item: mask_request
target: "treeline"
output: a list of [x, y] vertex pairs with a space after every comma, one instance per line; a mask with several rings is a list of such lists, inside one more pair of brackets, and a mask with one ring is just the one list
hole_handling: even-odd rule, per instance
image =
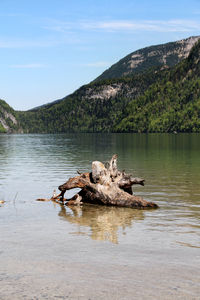
[[[40, 108], [25, 112], [18, 112], [18, 117], [22, 126], [23, 126], [24, 132], [35, 133], [35, 132], [42, 133], [52, 133], [75, 132], [111, 132], [119, 122], [119, 115], [121, 118], [121, 113], [125, 114], [128, 103], [131, 101], [132, 97], [137, 97], [143, 94], [146, 89], [156, 80], [162, 75], [154, 70], [154, 72], [150, 71], [142, 75], [137, 75], [130, 77], [126, 77], [118, 79], [107, 79], [100, 82], [94, 82], [88, 85], [83, 86], [73, 94], [56, 103], [50, 104]], [[103, 89], [109, 86], [118, 84], [122, 85], [120, 91], [115, 98], [103, 99], [100, 98], [92, 99], [88, 96], [88, 91], [92, 91], [93, 94], [97, 93], [101, 93]]]
[[[120, 78], [121, 79], [107, 79], [89, 84], [82, 87], [73, 94], [56, 103], [50, 104], [35, 110], [26, 112], [18, 112], [18, 117], [25, 132], [36, 133], [52, 133], [75, 132], [175, 132], [200, 132], [200, 64], [199, 60], [200, 54], [200, 42], [198, 42], [191, 52], [188, 58], [184, 60], [173, 68], [161, 71], [154, 68], [143, 74]], [[115, 97], [111, 97], [108, 99], [100, 97], [95, 99], [90, 97], [90, 93], [96, 94], [100, 93], [107, 86], [112, 86], [114, 85], [120, 85], [120, 90]]]

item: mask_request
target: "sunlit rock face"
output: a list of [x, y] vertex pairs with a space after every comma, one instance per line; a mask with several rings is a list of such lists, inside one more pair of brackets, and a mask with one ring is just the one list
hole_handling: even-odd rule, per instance
[[103, 79], [118, 78], [129, 75], [147, 71], [148, 69], [157, 67], [163, 69], [171, 67], [175, 65], [185, 58], [187, 58], [192, 48], [195, 44], [200, 38], [200, 36], [196, 36], [194, 37], [190, 37], [186, 39], [181, 40], [164, 44], [147, 47], [136, 51], [131, 53], [119, 61], [101, 74], [95, 81], [98, 81]]
[[0, 133], [21, 133], [23, 132], [17, 119], [14, 111], [5, 101], [1, 100], [0, 101]]

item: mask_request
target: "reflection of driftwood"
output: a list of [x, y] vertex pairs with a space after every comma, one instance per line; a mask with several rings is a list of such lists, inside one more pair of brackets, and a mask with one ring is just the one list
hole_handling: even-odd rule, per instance
[[[120, 172], [117, 168], [117, 155], [114, 155], [109, 163], [105, 164], [95, 160], [92, 164], [92, 173], [83, 173], [78, 176], [71, 178], [65, 183], [58, 188], [62, 192], [57, 196], [52, 197], [55, 200], [59, 200], [63, 202], [67, 201], [66, 203], [67, 205], [80, 204], [84, 202], [88, 203], [97, 204], [111, 205], [116, 206], [138, 208], [156, 208], [157, 206], [155, 203], [146, 201], [140, 197], [132, 195], [132, 185], [137, 184], [144, 185], [144, 179], [135, 178], [129, 175], [124, 172]], [[72, 198], [70, 199], [64, 199], [64, 193], [69, 190], [74, 188], [81, 188], [81, 191]]]
[[[94, 205], [87, 204], [83, 206], [70, 206], [69, 208], [59, 203], [60, 207], [59, 217], [64, 221], [67, 221], [78, 226], [75, 232], [71, 232], [72, 234], [83, 235], [89, 235], [92, 239], [97, 240], [105, 240], [109, 241], [113, 243], [118, 243], [118, 233], [121, 228], [124, 235], [126, 232], [126, 228], [131, 227], [133, 222], [139, 220], [144, 220], [144, 212], [141, 210], [134, 210], [129, 208], [117, 207], [94, 206]], [[91, 230], [87, 231], [88, 226]]]

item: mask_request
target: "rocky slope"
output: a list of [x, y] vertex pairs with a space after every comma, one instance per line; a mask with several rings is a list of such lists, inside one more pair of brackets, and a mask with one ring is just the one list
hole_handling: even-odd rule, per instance
[[16, 117], [16, 113], [5, 101], [1, 100], [0, 101], [0, 133], [22, 133], [23, 131], [19, 124], [19, 122]]
[[164, 72], [162, 77], [148, 88], [143, 95], [136, 98], [129, 102], [124, 113], [121, 115], [121, 119], [115, 128], [115, 131], [124, 132], [200, 132], [200, 41], [192, 48], [192, 49], [188, 57], [170, 70]]
[[26, 112], [20, 112], [18, 115], [25, 132], [35, 133], [36, 132], [44, 133], [81, 132], [108, 132], [112, 131], [116, 124], [118, 117], [125, 109], [128, 103], [133, 99], [143, 94], [148, 87], [156, 81], [160, 77], [160, 73], [148, 72], [144, 74], [135, 75], [129, 78], [125, 78], [109, 80], [105, 80], [100, 82], [94, 82], [88, 85], [83, 86], [71, 95], [64, 98], [55, 104], [55, 102], [49, 104]]
[[107, 70], [102, 73], [95, 81], [99, 81], [103, 79], [118, 78], [129, 75], [138, 73], [143, 72], [151, 68], [167, 68], [171, 67], [175, 65], [188, 56], [191, 49], [198, 40], [199, 40], [200, 36], [195, 36], [197, 37], [192, 37], [178, 41], [144, 48], [131, 53], [112, 66]]

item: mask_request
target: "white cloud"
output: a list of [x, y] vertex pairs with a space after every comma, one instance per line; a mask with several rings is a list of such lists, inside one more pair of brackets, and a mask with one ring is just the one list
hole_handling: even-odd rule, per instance
[[3, 48], [8, 48], [12, 49], [17, 48], [37, 48], [54, 47], [59, 45], [68, 44], [76, 44], [80, 43], [80, 40], [73, 36], [69, 34], [67, 35], [60, 37], [50, 36], [52, 37], [45, 36], [42, 38], [28, 39], [26, 38], [0, 37], [0, 49]]
[[45, 65], [36, 63], [33, 63], [29, 64], [21, 64], [11, 65], [10, 68], [17, 68], [28, 69], [43, 68], [45, 67]]
[[78, 25], [74, 23], [62, 22], [54, 20], [50, 21], [51, 24], [52, 22], [52, 24], [44, 26], [42, 27], [45, 29], [58, 32], [64, 32], [68, 31], [67, 32], [74, 28], [76, 28], [76, 25]]
[[173, 20], [169, 20], [165, 21], [159, 20], [139, 20], [135, 21], [125, 20], [98, 21], [90, 22], [92, 21], [82, 20], [75, 22], [64, 22], [56, 20], [47, 20], [51, 23], [47, 26], [45, 26], [45, 30], [46, 29], [59, 32], [68, 32], [76, 30], [83, 30], [87, 31], [94, 30], [100, 30], [105, 32], [126, 31], [143, 31], [166, 32], [191, 32], [195, 30], [200, 30], [200, 21], [196, 21], [184, 19], [177, 19]]
[[12, 49], [19, 48], [31, 48], [54, 47], [60, 45], [67, 45], [76, 44], [80, 46], [83, 41], [82, 37], [80, 36], [80, 32], [87, 32], [96, 31], [105, 33], [114, 32], [126, 33], [139, 32], [173, 32], [180, 33], [184, 32], [192, 35], [197, 34], [200, 30], [200, 21], [178, 19], [176, 20], [169, 20], [165, 21], [159, 20], [138, 20], [134, 21], [122, 20], [96, 21], [80, 20], [76, 22], [65, 22], [57, 20], [53, 20], [45, 19], [46, 25], [42, 27], [51, 31], [56, 32], [51, 35], [47, 35], [42, 37], [27, 38], [17, 37], [0, 37], [0, 48], [8, 48]]
[[85, 23], [81, 23], [82, 28], [85, 29], [98, 29], [106, 31], [142, 31], [173, 32], [189, 32], [195, 30], [200, 30], [200, 22], [196, 21], [188, 20], [179, 20], [157, 21], [145, 20], [143, 21], [107, 21], [103, 22]]

